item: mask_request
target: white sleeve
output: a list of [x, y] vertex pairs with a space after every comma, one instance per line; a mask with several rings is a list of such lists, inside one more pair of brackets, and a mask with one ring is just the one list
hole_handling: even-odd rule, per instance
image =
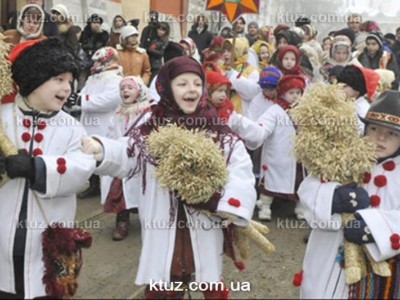
[[232, 89], [236, 90], [236, 91], [243, 100], [247, 101], [251, 101], [257, 94], [261, 92], [261, 89], [258, 84], [258, 80], [259, 74], [255, 69], [248, 78], [239, 75], [237, 71], [232, 69], [228, 72], [227, 76], [230, 81], [232, 85]]
[[380, 261], [388, 259], [400, 254], [400, 249], [396, 250], [392, 248], [392, 244], [390, 239], [392, 234], [396, 233], [400, 235], [400, 211], [396, 210], [383, 210], [376, 208], [369, 208], [357, 211], [361, 216], [368, 226], [375, 241], [375, 243], [371, 243], [365, 244], [374, 259], [377, 261]]
[[114, 110], [122, 103], [120, 96], [119, 85], [119, 81], [114, 79], [110, 79], [99, 83], [104, 85], [100, 93], [90, 94], [90, 92], [87, 94], [81, 94], [81, 108], [83, 112], [93, 112], [106, 113]]
[[226, 212], [237, 216], [240, 218], [234, 223], [240, 226], [245, 226], [248, 224], [252, 217], [256, 199], [255, 180], [252, 170], [252, 163], [250, 157], [241, 141], [237, 141], [234, 146], [228, 165], [228, 178], [227, 183], [224, 188], [224, 192], [218, 204], [217, 211], [222, 212]]
[[264, 140], [265, 131], [259, 124], [240, 114], [233, 112], [230, 116], [228, 122], [228, 126], [236, 133], [245, 141], [246, 145], [250, 150], [254, 150], [261, 146]]
[[308, 223], [311, 228], [317, 228], [325, 230], [332, 230], [336, 231], [340, 229], [342, 224], [341, 215], [339, 214], [332, 214], [332, 202], [334, 191], [340, 184], [336, 182], [330, 182], [322, 183], [320, 179], [312, 176], [307, 176], [300, 185], [297, 193], [304, 208], [304, 214]]

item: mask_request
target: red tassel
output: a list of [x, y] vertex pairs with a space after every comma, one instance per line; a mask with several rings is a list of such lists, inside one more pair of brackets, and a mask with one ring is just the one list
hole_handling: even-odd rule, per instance
[[384, 170], [389, 171], [390, 171], [394, 170], [396, 166], [394, 162], [395, 161], [390, 160], [392, 161], [388, 161], [383, 164], [383, 166]]
[[373, 207], [379, 206], [381, 201], [381, 199], [379, 195], [372, 195], [370, 198], [370, 205]]
[[374, 182], [377, 187], [382, 187], [386, 185], [387, 183], [387, 181], [386, 176], [383, 175], [379, 175], [374, 178]]
[[245, 269], [245, 265], [244, 263], [240, 261], [237, 261], [234, 263], [236, 267], [239, 271], [241, 271]]
[[301, 286], [303, 277], [303, 270], [302, 270], [299, 272], [294, 274], [292, 282], [294, 286]]

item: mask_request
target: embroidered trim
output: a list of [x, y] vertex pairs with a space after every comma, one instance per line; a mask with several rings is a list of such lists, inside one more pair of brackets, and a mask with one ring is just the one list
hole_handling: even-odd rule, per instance
[[384, 121], [390, 123], [398, 125], [400, 125], [400, 117], [390, 114], [374, 112], [368, 112], [366, 116], [366, 119], [376, 120], [380, 121]]

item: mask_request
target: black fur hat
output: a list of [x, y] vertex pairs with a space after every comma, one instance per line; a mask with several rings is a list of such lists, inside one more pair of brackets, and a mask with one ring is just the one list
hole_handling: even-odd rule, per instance
[[53, 37], [38, 42], [29, 47], [25, 48], [14, 60], [12, 66], [12, 77], [18, 86], [20, 95], [25, 97], [52, 77], [68, 72], [71, 72], [76, 79], [78, 72], [78, 67], [73, 56], [66, 49], [59, 38]]
[[367, 89], [365, 79], [361, 70], [358, 68], [352, 65], [347, 65], [349, 66], [345, 66], [343, 70], [337, 75], [337, 82], [340, 83], [344, 83], [360, 93], [360, 95], [364, 95], [367, 93]]
[[176, 57], [182, 56], [185, 55], [185, 51], [183, 47], [177, 43], [172, 41], [170, 41], [164, 51], [163, 60], [164, 58], [164, 63]]

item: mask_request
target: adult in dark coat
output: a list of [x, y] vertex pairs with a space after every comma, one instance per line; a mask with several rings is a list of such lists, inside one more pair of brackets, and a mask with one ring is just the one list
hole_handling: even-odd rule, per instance
[[202, 52], [204, 49], [208, 48], [213, 38], [212, 32], [208, 31], [208, 28], [207, 19], [204, 15], [200, 14], [202, 15], [197, 16], [196, 20], [191, 30], [188, 35], [195, 43], [199, 52], [201, 56], [201, 63], [202, 61], [203, 63], [204, 59]]

